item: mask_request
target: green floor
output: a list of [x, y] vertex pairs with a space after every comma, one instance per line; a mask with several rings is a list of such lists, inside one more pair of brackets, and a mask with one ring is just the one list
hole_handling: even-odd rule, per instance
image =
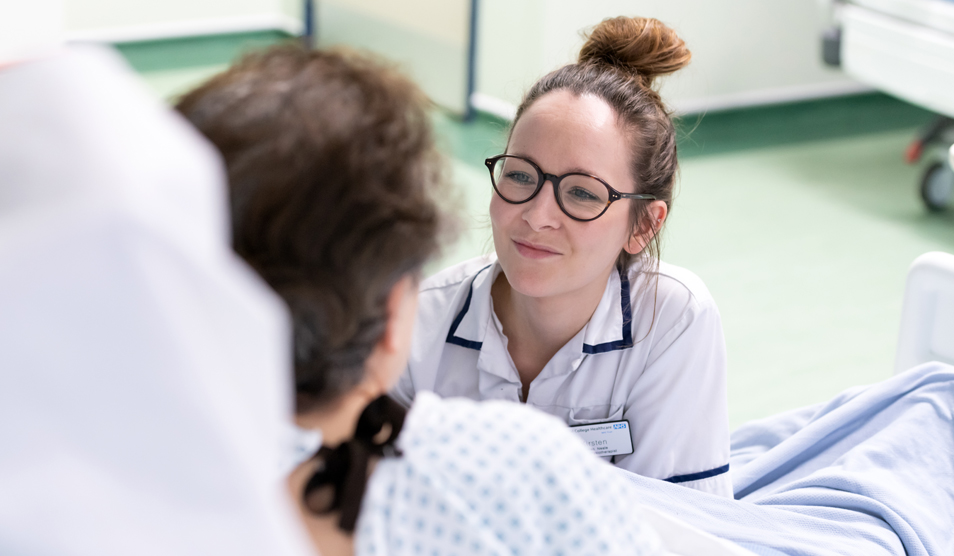
[[[721, 308], [727, 342], [730, 368], [730, 415], [733, 425], [787, 409], [824, 400], [845, 388], [882, 379], [891, 375], [906, 268], [917, 255], [932, 250], [954, 251], [954, 213], [928, 214], [922, 207], [915, 188], [921, 168], [904, 164], [902, 155], [915, 130], [930, 119], [930, 114], [882, 95], [863, 96], [690, 117], [680, 122], [682, 171], [673, 213], [665, 231], [663, 259], [693, 270], [703, 278]], [[430, 270], [485, 252], [491, 247], [486, 210], [491, 192], [482, 159], [502, 151], [507, 124], [487, 117], [465, 124], [442, 114], [434, 114], [442, 145], [451, 160], [455, 200], [461, 215], [463, 235]], [[161, 98], [171, 98], [225, 66], [240, 50], [282, 38], [276, 33], [125, 45], [120, 49]]]

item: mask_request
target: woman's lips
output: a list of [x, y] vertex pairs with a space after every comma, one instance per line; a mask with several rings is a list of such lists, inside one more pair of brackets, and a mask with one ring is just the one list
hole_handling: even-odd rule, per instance
[[524, 257], [532, 259], [542, 259], [559, 255], [560, 253], [550, 248], [523, 241], [513, 240], [514, 244], [519, 254]]

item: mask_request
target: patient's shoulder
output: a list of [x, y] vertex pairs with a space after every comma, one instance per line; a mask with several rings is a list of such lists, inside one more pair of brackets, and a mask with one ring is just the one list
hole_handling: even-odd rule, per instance
[[563, 421], [526, 405], [504, 400], [475, 401], [461, 398], [441, 399], [429, 392], [420, 392], [411, 409], [398, 442], [407, 462], [447, 481], [445, 487], [479, 507], [489, 503], [488, 493], [505, 493], [510, 501], [532, 500], [533, 504], [522, 511], [549, 513], [557, 503], [562, 509], [556, 513], [574, 514], [593, 503], [594, 497], [606, 501], [614, 498], [607, 491], [620, 481], [613, 467], [594, 455], [578, 435], [572, 432]]
[[464, 449], [468, 453], [483, 450], [500, 453], [526, 454], [531, 446], [546, 450], [550, 444], [570, 452], [579, 450], [586, 455], [589, 451], [577, 437], [569, 431], [563, 422], [554, 417], [519, 403], [500, 400], [488, 400], [480, 402], [462, 398], [442, 399], [430, 392], [421, 392], [408, 416], [406, 427], [399, 440], [402, 450], [413, 456], [418, 448], [426, 446], [429, 453], [446, 452], [448, 456], [455, 456], [458, 449]]
[[[416, 397], [398, 441], [402, 456], [385, 464], [375, 478], [373, 491], [387, 493], [390, 515], [406, 515], [412, 525], [422, 523], [430, 531], [448, 510], [457, 516], [446, 523], [466, 522], [472, 525], [465, 536], [503, 544], [507, 552], [534, 554], [548, 551], [537, 543], [546, 538], [557, 546], [578, 548], [573, 552], [654, 554], [659, 540], [629, 510], [635, 495], [615, 469], [592, 454], [585, 444], [558, 419], [518, 403], [502, 401], [443, 400], [426, 391]], [[434, 542], [431, 537], [421, 536], [421, 543]]]

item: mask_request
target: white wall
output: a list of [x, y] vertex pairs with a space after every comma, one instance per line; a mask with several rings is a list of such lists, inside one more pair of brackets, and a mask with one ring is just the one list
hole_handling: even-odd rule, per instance
[[39, 54], [57, 47], [63, 39], [64, 27], [63, 4], [62, 0], [32, 0], [28, 2], [0, 0], [0, 66]]
[[302, 2], [298, 0], [65, 0], [67, 38], [74, 40], [89, 40], [117, 42], [275, 29], [297, 34], [302, 30]]
[[[675, 28], [694, 52], [693, 63], [663, 84], [664, 97], [678, 110], [687, 112], [807, 98], [857, 91], [864, 89], [838, 71], [824, 67], [820, 61], [818, 37], [824, 20], [817, 0], [479, 0], [476, 96], [478, 107], [502, 114], [512, 111], [526, 89], [543, 74], [573, 59], [583, 41], [580, 32], [607, 17], [621, 14], [655, 16]], [[402, 63], [438, 103], [461, 111], [465, 92], [470, 0], [314, 0], [318, 9], [318, 36], [324, 44], [344, 42], [374, 49]], [[275, 29], [298, 33], [302, 27], [302, 0], [65, 0], [67, 38], [118, 41]]]
[[471, 0], [317, 0], [317, 38], [321, 46], [344, 44], [377, 52], [399, 63], [435, 102], [458, 113], [465, 112], [467, 101], [467, 79]]
[[477, 101], [500, 107], [518, 104], [525, 89], [546, 72], [573, 60], [583, 42], [580, 32], [607, 17], [619, 15], [636, 15], [654, 17], [673, 27], [686, 42], [693, 54], [692, 64], [664, 83], [663, 95], [678, 111], [691, 112], [855, 92], [865, 89], [838, 71], [825, 67], [820, 60], [820, 33], [824, 25], [824, 15], [816, 0], [591, 0], [587, 2], [576, 0], [480, 0], [478, 43]]

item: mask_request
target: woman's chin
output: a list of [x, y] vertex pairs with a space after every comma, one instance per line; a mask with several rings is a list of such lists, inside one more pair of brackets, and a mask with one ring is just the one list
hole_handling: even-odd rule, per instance
[[507, 272], [507, 280], [510, 285], [513, 292], [526, 297], [539, 298], [545, 298], [556, 294], [559, 280], [556, 279], [558, 275], [552, 272], [538, 271], [534, 272], [523, 270], [519, 270], [511, 274]]

